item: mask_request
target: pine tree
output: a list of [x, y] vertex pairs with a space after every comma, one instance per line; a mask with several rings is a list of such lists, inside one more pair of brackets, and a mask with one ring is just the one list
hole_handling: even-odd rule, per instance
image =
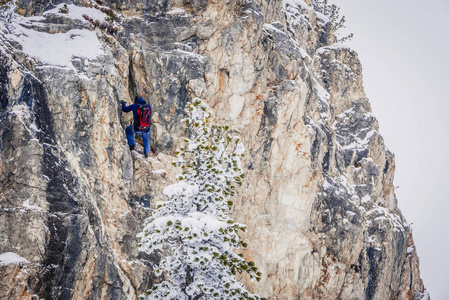
[[236, 277], [237, 273], [247, 272], [252, 279], [259, 280], [261, 275], [254, 263], [246, 261], [241, 253], [237, 254], [234, 250], [247, 247], [246, 243], [241, 240], [238, 234], [240, 230], [244, 231], [246, 227], [233, 221], [228, 215], [233, 203], [229, 200], [235, 193], [236, 185], [241, 185], [244, 175], [242, 171], [240, 159], [244, 154], [244, 147], [239, 138], [227, 134], [229, 127], [211, 125], [212, 112], [200, 99], [194, 99], [186, 108], [187, 118], [182, 121], [186, 127], [187, 137], [183, 146], [176, 151], [177, 161], [173, 163], [184, 171], [178, 177], [178, 183], [165, 188], [164, 193], [168, 199], [158, 205], [152, 216], [152, 220], [138, 236], [140, 240], [139, 249], [149, 254], [160, 249], [164, 254], [155, 275], [162, 276], [166, 279], [141, 296], [141, 299], [175, 299], [179, 300], [208, 299], [262, 299], [258, 296], [249, 293]]
[[[313, 8], [318, 12], [323, 14], [328, 17], [332, 25], [333, 31], [337, 33], [339, 29], [346, 28], [345, 23], [346, 21], [345, 16], [340, 16], [340, 8], [334, 4], [328, 4], [328, 0], [313, 0], [312, 3]], [[342, 43], [353, 38], [353, 34], [352, 33], [342, 38], [338, 38], [338, 42]]]

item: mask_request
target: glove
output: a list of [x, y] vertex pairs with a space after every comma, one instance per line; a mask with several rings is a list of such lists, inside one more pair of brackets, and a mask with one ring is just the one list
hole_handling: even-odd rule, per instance
[[123, 100], [122, 100], [119, 102], [123, 105], [126, 105], [126, 102]]

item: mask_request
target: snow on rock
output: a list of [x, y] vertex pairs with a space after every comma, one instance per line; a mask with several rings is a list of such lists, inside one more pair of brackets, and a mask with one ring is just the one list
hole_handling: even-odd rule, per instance
[[24, 207], [30, 210], [41, 211], [43, 210], [38, 206], [36, 205], [31, 205], [29, 202], [31, 201], [29, 200], [27, 200], [23, 202], [23, 207]]
[[179, 8], [175, 8], [167, 12], [168, 15], [187, 15], [187, 14], [186, 10]]
[[285, 5], [288, 5], [292, 7], [296, 7], [306, 10], [308, 10], [312, 8], [303, 1], [301, 0], [282, 0]]
[[35, 58], [44, 64], [53, 65], [62, 67], [66, 67], [76, 70], [71, 60], [74, 58], [96, 59], [99, 55], [103, 54], [102, 46], [97, 37], [95, 32], [87, 30], [73, 29], [66, 33], [50, 34], [36, 31], [22, 27], [16, 27], [15, 36], [11, 37], [23, 46], [23, 51], [27, 54]]
[[297, 26], [303, 23], [308, 21], [306, 17], [303, 13], [303, 11], [307, 11], [313, 9], [307, 5], [304, 1], [298, 0], [282, 0], [289, 24], [293, 26]]
[[58, 5], [54, 8], [45, 12], [44, 17], [47, 15], [54, 14], [59, 16], [68, 17], [68, 18], [81, 20], [87, 23], [89, 22], [83, 18], [83, 15], [87, 15], [93, 19], [98, 19], [96, 20], [104, 21], [107, 16], [108, 15], [100, 10], [93, 7], [85, 7], [79, 6], [72, 4], [67, 4], [68, 13], [64, 13], [58, 12], [64, 7], [64, 3]]
[[387, 208], [379, 207], [374, 209], [367, 212], [366, 217], [368, 226], [372, 226], [374, 223], [377, 226], [388, 227], [392, 228], [395, 232], [399, 232], [404, 233], [406, 231], [402, 222], [401, 218], [397, 215], [391, 212]]
[[272, 24], [264, 24], [264, 29], [268, 31], [278, 32], [279, 33], [284, 34], [284, 32], [283, 31]]
[[[20, 254], [39, 265], [50, 261], [55, 274], [63, 274], [67, 281], [56, 277], [40, 280], [40, 267], [23, 285], [41, 298], [70, 298], [88, 294], [120, 299], [134, 299], [154, 284], [153, 266], [156, 257], [137, 258], [137, 235], [145, 225], [143, 221], [154, 208], [167, 202], [167, 198], [183, 191], [191, 194], [197, 187], [179, 184], [163, 189], [176, 181], [179, 170], [172, 166], [174, 152], [185, 134], [181, 125], [185, 105], [195, 97], [205, 98], [219, 121], [227, 120], [232, 131], [239, 135], [248, 151], [242, 162], [246, 174], [234, 200], [233, 219], [248, 225], [243, 237], [249, 244], [243, 255], [254, 259], [263, 275], [261, 282], [248, 282], [251, 290], [267, 298], [390, 299], [402, 292], [424, 292], [416, 251], [406, 252], [413, 245], [411, 234], [398, 208], [393, 186], [394, 158], [385, 148], [362, 85], [361, 65], [355, 52], [337, 44], [330, 25], [304, 1], [249, 0], [245, 1], [178, 1], [155, 1], [151, 11], [154, 16], [145, 28], [144, 55], [140, 56], [141, 8], [130, 1], [114, 1], [121, 12], [121, 29], [104, 48], [81, 14], [103, 21], [104, 16], [96, 10], [68, 5], [69, 14], [59, 14], [60, 5], [38, 17], [25, 18], [18, 16], [10, 23], [0, 22], [0, 111], [1, 160], [0, 165], [0, 224], [10, 224], [17, 234], [0, 233], [0, 243], [3, 249], [22, 248]], [[159, 117], [151, 131], [159, 155], [148, 159], [129, 153], [124, 130], [133, 116], [121, 114], [118, 101], [132, 99], [139, 90], [142, 77], [144, 93]], [[199, 225], [184, 234], [206, 233], [205, 227], [218, 228], [222, 223], [192, 215], [190, 222]], [[30, 0], [26, 12], [40, 11], [42, 1]], [[85, 64], [89, 81], [70, 70]], [[9, 282], [0, 292], [7, 293], [16, 287]], [[41, 287], [39, 291], [28, 283], [38, 281]], [[121, 284], [110, 285], [110, 278]], [[236, 2], [246, 2], [246, 9]], [[231, 111], [237, 117], [228, 118]]]
[[332, 51], [333, 50], [351, 50], [350, 47], [347, 46], [343, 44], [339, 43], [335, 43], [329, 46], [324, 46], [317, 49], [316, 54], [319, 55], [326, 53], [328, 53]]
[[28, 263], [29, 261], [15, 253], [11, 252], [8, 252], [0, 254], [0, 264], [4, 264], [5, 265], [9, 264], [24, 263]]
[[[34, 58], [42, 64], [68, 68], [77, 71], [72, 61], [74, 58], [90, 60], [94, 60], [104, 54], [103, 47], [98, 38], [96, 32], [88, 29], [73, 29], [63, 33], [51, 33], [39, 31], [32, 28], [40, 25], [44, 26], [44, 23], [38, 23], [46, 18], [38, 17], [30, 17], [28, 18], [17, 15], [12, 20], [12, 24], [6, 23], [8, 22], [0, 18], [0, 29], [7, 33], [4, 36], [5, 39], [14, 41], [20, 44], [24, 53]], [[98, 10], [92, 8], [80, 7], [73, 5], [69, 5], [69, 15], [58, 13], [59, 7], [47, 12], [43, 17], [53, 14], [57, 14], [70, 18], [84, 20], [81, 15], [84, 13], [100, 17], [100, 12], [103, 20], [106, 15]]]

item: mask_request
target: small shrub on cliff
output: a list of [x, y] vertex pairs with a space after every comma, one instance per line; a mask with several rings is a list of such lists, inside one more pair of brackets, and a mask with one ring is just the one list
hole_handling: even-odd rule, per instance
[[67, 6], [65, 3], [63, 7], [59, 9], [59, 13], [68, 14], [69, 11]]
[[94, 19], [84, 13], [83, 18], [90, 22], [93, 28], [98, 28], [112, 35], [118, 31], [118, 28], [113, 23], [117, 20], [117, 16], [113, 10], [108, 7], [103, 6], [105, 2], [98, 0], [93, 1], [90, 1], [85, 4], [86, 7], [92, 7], [99, 10], [107, 15], [107, 16], [104, 21], [99, 21], [101, 20]]
[[98, 28], [112, 35], [112, 34], [116, 33], [118, 29], [114, 25], [112, 22], [106, 21], [100, 21], [92, 18], [85, 14], [82, 15], [85, 20], [89, 21], [93, 28]]
[[237, 254], [233, 250], [247, 247], [246, 243], [241, 240], [238, 233], [246, 228], [244, 225], [236, 223], [229, 217], [229, 211], [232, 206], [230, 199], [235, 193], [236, 185], [242, 185], [243, 176], [240, 159], [244, 154], [244, 148], [239, 138], [227, 134], [228, 127], [211, 125], [212, 113], [202, 101], [196, 99], [186, 107], [187, 118], [183, 120], [188, 135], [183, 146], [177, 152], [177, 161], [173, 163], [184, 171], [178, 177], [178, 183], [165, 188], [164, 193], [169, 199], [159, 204], [153, 213], [152, 220], [138, 236], [140, 250], [150, 254], [160, 249], [164, 255], [155, 274], [165, 279], [139, 298], [144, 299], [202, 299], [260, 299], [260, 297], [249, 293], [236, 277], [237, 273], [248, 273], [252, 279], [259, 280], [261, 275], [253, 263], [245, 260], [242, 254]]
[[3, 8], [7, 7], [8, 6], [16, 3], [16, 1], [10, 0], [0, 0], [0, 7]]
[[[334, 32], [338, 32], [339, 29], [345, 28], [345, 23], [346, 21], [345, 16], [340, 16], [340, 8], [334, 4], [329, 5], [328, 0], [313, 0], [312, 3], [314, 10], [328, 17], [332, 25]], [[352, 39], [353, 35], [352, 33], [342, 38], [338, 38], [338, 42], [343, 42]]]

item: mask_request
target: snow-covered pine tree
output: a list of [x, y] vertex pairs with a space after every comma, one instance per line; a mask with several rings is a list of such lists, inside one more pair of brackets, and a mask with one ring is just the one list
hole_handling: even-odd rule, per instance
[[241, 185], [244, 177], [241, 166], [240, 157], [244, 156], [244, 147], [239, 138], [228, 135], [228, 126], [217, 126], [211, 124], [212, 113], [205, 103], [195, 98], [186, 108], [187, 118], [183, 120], [187, 133], [184, 146], [177, 151], [177, 161], [173, 163], [184, 171], [178, 177], [178, 183], [164, 188], [164, 194], [168, 197], [167, 201], [159, 203], [151, 218], [152, 220], [138, 236], [140, 250], [150, 254], [157, 250], [162, 250], [163, 257], [156, 272], [157, 276], [162, 276], [166, 279], [141, 296], [141, 299], [175, 299], [179, 300], [226, 299], [262, 299], [258, 296], [250, 293], [236, 278], [236, 274], [247, 272], [252, 279], [259, 280], [261, 275], [253, 263], [245, 260], [242, 255], [233, 251], [248, 245], [240, 239], [238, 232], [245, 229], [244, 225], [236, 223], [228, 216], [233, 203], [228, 199], [235, 194], [236, 185]]

